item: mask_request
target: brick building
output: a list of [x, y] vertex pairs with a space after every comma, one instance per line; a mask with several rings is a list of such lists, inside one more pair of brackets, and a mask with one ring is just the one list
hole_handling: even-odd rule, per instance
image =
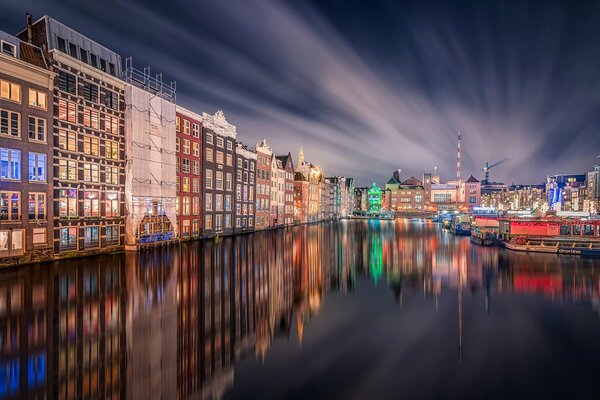
[[258, 230], [270, 228], [270, 202], [271, 180], [271, 161], [273, 154], [272, 150], [264, 138], [256, 147], [257, 158], [256, 179], [256, 221], [255, 228]]
[[202, 208], [202, 135], [202, 116], [194, 113], [177, 105], [176, 110], [176, 143], [177, 165], [176, 174], [178, 206], [177, 215], [179, 237], [184, 240], [199, 236], [201, 232]]

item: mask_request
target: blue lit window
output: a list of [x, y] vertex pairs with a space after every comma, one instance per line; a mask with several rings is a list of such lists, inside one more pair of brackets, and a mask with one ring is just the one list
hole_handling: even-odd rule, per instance
[[19, 150], [4, 148], [0, 148], [0, 179], [21, 180], [21, 153]]
[[29, 182], [46, 182], [46, 155], [41, 153], [37, 153], [29, 152]]

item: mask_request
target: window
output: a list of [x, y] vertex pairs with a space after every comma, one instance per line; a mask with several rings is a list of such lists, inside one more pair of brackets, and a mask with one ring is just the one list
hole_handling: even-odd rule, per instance
[[76, 76], [61, 70], [58, 77], [58, 88], [62, 91], [73, 94], [76, 94]]
[[226, 189], [227, 191], [231, 191], [232, 189], [232, 175], [231, 173], [227, 173], [226, 176]]
[[5, 180], [21, 180], [21, 153], [19, 150], [4, 148], [0, 148], [0, 179]]
[[213, 162], [213, 149], [211, 148], [206, 148], [206, 153], [205, 158], [207, 162]]
[[[30, 221], [42, 221], [46, 220], [46, 193], [30, 193], [28, 200], [28, 217]], [[41, 243], [45, 243], [45, 241]]]
[[255, 167], [255, 164], [252, 160], [250, 163], [250, 170], [253, 171], [254, 171]]
[[192, 200], [192, 214], [195, 215], [199, 215], [200, 205], [200, 198], [198, 197], [193, 197]]
[[205, 196], [205, 210], [210, 211], [212, 211], [212, 206], [213, 208], [212, 201], [213, 199], [212, 194], [208, 193], [206, 193]]
[[99, 155], [99, 139], [95, 137], [87, 136], [83, 136], [83, 153], [86, 154], [97, 156]]
[[223, 195], [221, 194], [216, 194], [215, 197], [215, 211], [223, 211]]
[[19, 221], [21, 218], [20, 209], [21, 211], [20, 202], [20, 198], [21, 194], [18, 192], [0, 191], [0, 221]]
[[115, 65], [113, 63], [109, 63], [109, 73], [114, 76], [116, 75]]
[[96, 217], [100, 216], [100, 206], [99, 191], [84, 191], [83, 196], [83, 213], [84, 217]]
[[106, 140], [105, 143], [105, 156], [106, 158], [115, 159], [119, 159], [119, 144], [118, 142]]
[[225, 198], [225, 211], [231, 211], [231, 195], [226, 195]]
[[99, 247], [99, 227], [97, 226], [94, 226], [90, 227], [85, 227], [84, 230], [84, 248], [92, 248]]
[[207, 144], [211, 144], [212, 146], [213, 142], [213, 136], [212, 134], [207, 132], [205, 136], [205, 139]]
[[84, 99], [90, 102], [97, 103], [98, 101], [98, 86], [87, 81], [83, 81], [83, 95]]
[[116, 93], [107, 90], [104, 94], [104, 105], [109, 108], [114, 110], [118, 110], [118, 97]]
[[105, 204], [106, 208], [105, 213], [106, 217], [115, 217], [120, 216], [119, 197], [119, 192], [106, 192], [105, 197], [106, 197]]
[[220, 231], [221, 231], [222, 227], [222, 216], [223, 215], [219, 214], [215, 216], [215, 230]]
[[231, 166], [233, 165], [232, 156], [231, 154], [227, 154], [226, 157], [226, 165]]
[[91, 64], [94, 68], [98, 68], [98, 57], [94, 54], [90, 53], [90, 58]]
[[227, 142], [227, 150], [231, 150], [229, 151], [233, 150], [233, 142], [229, 140]]
[[4, 80], [0, 80], [0, 98], [7, 100], [13, 101], [21, 104], [21, 85], [8, 81]]
[[100, 69], [105, 72], [106, 72], [106, 60], [102, 59], [100, 59]]
[[205, 187], [208, 189], [212, 189], [213, 187], [213, 175], [212, 170], [208, 169], [206, 170], [205, 183], [206, 181]]
[[69, 55], [70, 55], [75, 58], [77, 58], [77, 46], [74, 44], [73, 43], [69, 43]]
[[206, 215], [205, 218], [205, 228], [208, 229], [212, 229], [213, 227], [213, 216], [211, 215]]
[[90, 163], [83, 163], [83, 178], [84, 182], [92, 182], [96, 183], [99, 182], [99, 166], [98, 164]]
[[182, 184], [182, 191], [185, 192], [189, 192], [190, 190], [190, 178], [188, 177], [183, 177]]
[[77, 250], [78, 246], [77, 239], [77, 227], [69, 227], [65, 228], [60, 228], [60, 250], [62, 251], [73, 250]]
[[114, 116], [106, 115], [105, 118], [105, 130], [106, 132], [114, 135], [118, 135], [119, 133], [119, 118]]
[[178, 156], [176, 156], [176, 172], [179, 173], [180, 171], [180, 157]]
[[34, 141], [46, 142], [46, 120], [44, 119], [30, 116], [29, 119], [28, 130], [28, 134], [29, 140]]
[[200, 134], [199, 136], [200, 128], [199, 130], [199, 125], [200, 124], [194, 123], [192, 125], [192, 136], [198, 138], [199, 138]]
[[3, 135], [17, 138], [20, 137], [20, 113], [6, 110], [0, 109], [0, 135]]
[[225, 226], [226, 228], [230, 228], [231, 226], [231, 214], [226, 214], [225, 217]]
[[59, 216], [61, 217], [78, 216], [77, 203], [77, 189], [61, 189], [58, 191], [59, 209]]
[[175, 144], [175, 149], [178, 154], [180, 151], [180, 138], [178, 137], [176, 137]]
[[33, 89], [30, 88], [29, 91], [28, 102], [29, 106], [42, 109], [45, 110], [47, 109], [47, 97], [46, 93]]
[[216, 140], [216, 144], [217, 146], [222, 148], [224, 145], [224, 140], [223, 138], [218, 136]]
[[224, 159], [223, 156], [223, 152], [219, 151], [217, 151], [216, 154], [216, 162], [219, 164], [223, 164]]
[[118, 167], [112, 166], [106, 166], [105, 169], [105, 182], [108, 184], [114, 185], [118, 185], [119, 183], [119, 174]]
[[86, 108], [85, 107], [83, 114], [83, 120], [84, 126], [89, 127], [95, 129], [99, 129], [99, 115], [98, 111], [93, 110]]
[[79, 49], [79, 55], [81, 59], [84, 63], [89, 64], [88, 58], [87, 55], [87, 50], [81, 49]]
[[193, 178], [192, 183], [192, 191], [195, 193], [199, 193], [200, 191], [200, 186], [199, 179], [197, 178]]
[[29, 155], [29, 166], [28, 164], [29, 180], [31, 182], [47, 182], [46, 171], [46, 155], [42, 153], [38, 153], [30, 152]]
[[186, 154], [190, 154], [190, 140], [186, 139], [184, 139], [183, 142], [183, 153]]
[[176, 116], [176, 132], [180, 132], [181, 124], [181, 120], [180, 116]]
[[34, 245], [39, 244], [46, 244], [47, 240], [47, 235], [46, 228], [33, 228], [33, 243]]
[[190, 135], [190, 121], [188, 120], [184, 120], [184, 134], [189, 135]]
[[119, 229], [118, 225], [109, 225], [107, 226], [106, 227], [106, 245], [110, 245], [119, 244]]
[[1, 41], [1, 52], [4, 54], [10, 55], [14, 57], [16, 57], [16, 46], [13, 44], [7, 42]]
[[65, 121], [72, 123], [77, 123], [76, 112], [76, 103], [60, 99], [58, 101], [58, 119]]
[[215, 188], [218, 190], [222, 190], [223, 188], [223, 172], [220, 171], [216, 171], [216, 181]]
[[59, 149], [64, 150], [76, 152], [77, 150], [77, 133], [70, 131], [60, 130], [58, 139], [59, 143]]
[[200, 147], [199, 143], [193, 143], [193, 154], [195, 157], [199, 157], [200, 155]]
[[186, 216], [189, 215], [190, 215], [190, 197], [188, 196], [184, 196], [182, 199], [182, 214]]
[[75, 181], [78, 180], [77, 175], [77, 161], [68, 159], [59, 159], [59, 179]]
[[61, 52], [66, 53], [66, 43], [65, 39], [62, 38], [57, 36], [57, 42], [58, 48]]
[[193, 174], [198, 175], [200, 174], [200, 164], [198, 160], [193, 160], [192, 167], [193, 165], [193, 170], [192, 168]]
[[190, 173], [190, 160], [187, 158], [183, 158], [182, 161], [182, 172], [185, 173]]

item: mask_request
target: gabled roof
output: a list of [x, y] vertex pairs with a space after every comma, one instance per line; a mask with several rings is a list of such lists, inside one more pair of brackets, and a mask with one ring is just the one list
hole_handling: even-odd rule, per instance
[[478, 180], [472, 175], [470, 175], [470, 176], [466, 181], [466, 183], [477, 183], [480, 181]]
[[401, 184], [404, 186], [421, 186], [422, 184], [423, 183], [413, 176], [411, 176], [403, 182]]
[[307, 181], [307, 180], [301, 172], [295, 172], [294, 176], [294, 180], [297, 181]]
[[398, 180], [394, 179], [396, 178], [392, 176], [388, 181], [386, 184], [399, 184]]

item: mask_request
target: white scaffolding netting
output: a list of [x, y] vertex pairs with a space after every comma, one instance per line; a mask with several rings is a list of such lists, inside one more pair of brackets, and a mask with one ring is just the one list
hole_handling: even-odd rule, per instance
[[[127, 161], [125, 193], [127, 210], [126, 239], [127, 244], [168, 240], [175, 237], [176, 215], [176, 162], [175, 139], [175, 103], [128, 83], [125, 92], [126, 108], [125, 112]], [[170, 228], [164, 229], [166, 221], [170, 222]]]

